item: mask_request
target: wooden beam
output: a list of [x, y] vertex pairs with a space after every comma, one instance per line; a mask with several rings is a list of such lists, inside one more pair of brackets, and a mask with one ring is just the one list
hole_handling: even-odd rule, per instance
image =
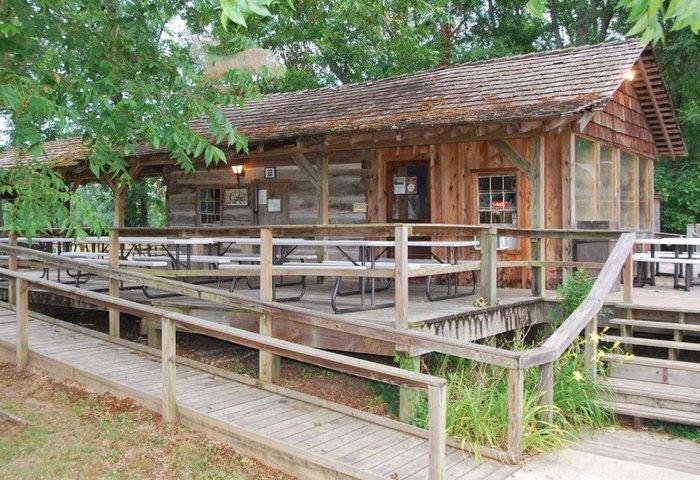
[[16, 283], [16, 366], [17, 370], [22, 371], [27, 367], [29, 359], [28, 332], [29, 306], [29, 283], [25, 280], [17, 279], [9, 282]]
[[445, 455], [446, 433], [447, 399], [447, 386], [429, 386], [428, 391], [429, 415], [429, 473], [428, 478], [432, 480], [437, 480], [445, 478]]
[[520, 171], [529, 179], [531, 179], [531, 169], [530, 165], [525, 158], [523, 158], [505, 139], [496, 139], [490, 140], [489, 143], [493, 146], [509, 160]]
[[395, 328], [401, 330], [408, 330], [408, 300], [409, 296], [408, 273], [408, 228], [405, 224], [395, 228]]
[[162, 351], [161, 355], [162, 369], [162, 414], [163, 418], [166, 423], [175, 423], [177, 419], [176, 380], [176, 324], [173, 319], [166, 317], [162, 317], [161, 322], [162, 328], [161, 332], [162, 338]]
[[650, 99], [652, 103], [662, 131], [664, 139], [667, 144], [670, 156], [675, 160], [675, 151], [672, 144], [666, 123], [662, 113], [657, 99], [654, 93], [653, 85], [652, 87], [642, 56], [637, 63], [645, 85], [648, 90]]
[[[125, 190], [110, 182], [111, 187], [114, 195], [114, 227], [110, 233], [109, 258], [109, 267], [116, 269], [119, 265], [120, 253], [119, 230], [124, 224], [124, 210]], [[110, 308], [109, 313], [109, 335], [120, 338], [120, 312], [118, 309]], [[120, 281], [116, 279], [109, 279], [109, 295], [119, 299], [120, 293]]]
[[521, 368], [509, 369], [508, 382], [508, 433], [507, 437], [508, 451], [516, 458], [520, 458], [522, 451], [524, 408], [524, 383], [525, 371]]
[[[531, 207], [530, 212], [531, 216], [530, 223], [532, 228], [545, 229], [545, 148], [543, 136], [536, 136], [531, 138]], [[543, 296], [546, 288], [545, 269], [540, 266], [532, 266], [532, 292], [534, 296]], [[531, 244], [531, 256], [532, 260], [545, 260], [545, 240], [541, 238], [533, 240]]]
[[553, 422], [554, 404], [554, 366], [553, 362], [542, 364], [540, 367], [539, 389], [541, 393], [540, 404], [543, 408], [541, 414], [541, 419], [545, 422], [550, 424]]
[[494, 227], [488, 229], [484, 229], [480, 235], [481, 264], [480, 277], [480, 294], [489, 306], [495, 305], [497, 301], [497, 246], [498, 240], [497, 231]]
[[[261, 241], [260, 248], [260, 300], [263, 302], [273, 302], [273, 284], [274, 280], [273, 273], [274, 256], [273, 243], [273, 235], [271, 229], [263, 228], [260, 232], [260, 237]], [[263, 382], [271, 383], [278, 378], [280, 369], [280, 357], [272, 354], [271, 352], [261, 349], [259, 353], [259, 379]], [[260, 315], [259, 334], [272, 338], [272, 328], [273, 315], [264, 313]]]
[[303, 153], [296, 152], [292, 154], [292, 158], [297, 166], [304, 172], [314, 186], [315, 188], [319, 188], [319, 180], [316, 173], [315, 169]]

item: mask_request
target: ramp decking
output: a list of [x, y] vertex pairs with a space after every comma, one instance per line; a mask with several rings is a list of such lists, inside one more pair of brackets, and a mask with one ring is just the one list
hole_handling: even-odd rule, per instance
[[[304, 478], [382, 478], [417, 479], [428, 478], [428, 439], [395, 422], [378, 417], [376, 422], [367, 414], [351, 415], [346, 408], [336, 408], [327, 402], [322, 405], [266, 390], [189, 366], [178, 364], [177, 369], [177, 395], [180, 420], [224, 439], [240, 450]], [[48, 370], [52, 375], [76, 380], [98, 390], [133, 398], [155, 410], [160, 410], [161, 378], [160, 358], [100, 338], [39, 320], [34, 316], [29, 321], [30, 364]], [[518, 468], [490, 461], [479, 463], [459, 449], [448, 446], [446, 454], [446, 479], [504, 479]], [[0, 308], [0, 359], [14, 361], [15, 315], [11, 309]]]

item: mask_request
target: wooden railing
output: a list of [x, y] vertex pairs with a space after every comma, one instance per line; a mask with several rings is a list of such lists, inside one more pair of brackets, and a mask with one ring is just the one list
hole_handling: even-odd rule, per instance
[[[271, 248], [273, 235], [293, 237], [304, 236], [393, 236], [400, 239], [423, 234], [454, 236], [480, 235], [481, 241], [481, 295], [495, 303], [497, 291], [495, 270], [503, 266], [528, 266], [532, 269], [533, 293], [542, 294], [545, 283], [544, 269], [576, 267], [581, 263], [561, 260], [547, 261], [544, 257], [544, 243], [545, 239], [580, 240], [616, 240], [615, 245], [587, 298], [541, 347], [518, 352], [434, 336], [429, 334], [380, 326], [273, 302], [268, 298], [254, 301], [232, 293], [134, 272], [94, 265], [81, 265], [82, 271], [108, 278], [111, 282], [129, 281], [227, 305], [257, 313], [267, 326], [261, 332], [270, 331], [270, 322], [277, 316], [307, 325], [394, 343], [401, 349], [439, 352], [508, 369], [509, 426], [506, 452], [482, 450], [486, 455], [514, 462], [522, 455], [525, 369], [536, 367], [540, 369], [541, 402], [545, 407], [545, 418], [551, 421], [553, 398], [553, 364], [583, 331], [587, 334], [596, 330], [596, 319], [604, 298], [618, 279], [624, 266], [624, 285], [626, 302], [631, 300], [632, 276], [631, 253], [635, 238], [635, 233], [582, 230], [529, 230], [446, 225], [396, 225], [364, 226], [252, 227], [196, 230], [180, 229], [147, 230], [152, 236], [232, 236], [256, 233], [265, 239], [261, 256], [272, 258]], [[533, 258], [524, 261], [499, 263], [496, 257], [496, 244], [498, 235], [528, 237], [532, 243]], [[17, 255], [64, 268], [75, 268], [76, 262], [29, 249], [0, 245], [0, 251], [10, 254], [11, 259]], [[394, 277], [401, 286], [397, 286], [396, 305], [407, 302], [407, 275], [398, 269]], [[270, 366], [278, 352], [263, 342], [266, 347], [260, 352], [267, 352]], [[136, 237], [146, 232], [137, 229], [120, 229], [122, 233]], [[592, 352], [586, 351], [587, 367], [595, 372]], [[261, 281], [271, 286], [273, 271], [261, 275]], [[70, 294], [78, 298], [89, 293], [74, 288]], [[261, 379], [270, 380], [273, 374], [263, 372], [261, 367]], [[121, 311], [121, 304], [106, 305], [114, 311]], [[174, 314], [166, 314], [177, 323], [179, 317]], [[400, 258], [395, 261], [399, 265], [407, 260]], [[203, 327], [195, 322], [195, 327]]]
[[16, 285], [15, 303], [17, 323], [16, 357], [17, 367], [22, 370], [27, 366], [29, 358], [29, 290], [33, 287], [106, 308], [115, 309], [161, 325], [162, 337], [161, 359], [162, 363], [162, 401], [161, 412], [166, 422], [176, 422], [178, 417], [178, 406], [176, 394], [176, 328], [183, 327], [190, 331], [251, 348], [348, 374], [426, 392], [428, 396], [429, 414], [428, 440], [429, 444], [429, 479], [443, 479], [446, 438], [445, 430], [447, 399], [447, 384], [446, 379], [320, 350], [206, 321], [190, 316], [152, 307], [79, 288], [67, 286], [56, 282], [38, 279], [28, 274], [0, 268], [0, 276], [13, 280]]

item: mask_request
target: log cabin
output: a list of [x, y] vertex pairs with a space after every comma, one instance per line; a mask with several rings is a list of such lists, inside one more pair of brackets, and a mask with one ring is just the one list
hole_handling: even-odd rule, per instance
[[[187, 174], [177, 168], [167, 152], [142, 143], [128, 160], [134, 178], [162, 177], [167, 185], [167, 222], [174, 227], [308, 224], [423, 223], [513, 226], [523, 228], [579, 228], [586, 224], [653, 233], [654, 159], [688, 155], [654, 51], [632, 39], [614, 42], [447, 66], [404, 76], [298, 92], [269, 94], [247, 104], [244, 110], [233, 107], [224, 110], [229, 120], [248, 137], [249, 151], [243, 155], [227, 149], [227, 163], [205, 168], [203, 158], [195, 159], [196, 171]], [[44, 160], [55, 163], [68, 181], [76, 185], [96, 180], [85, 166], [86, 148], [79, 139], [65, 139], [46, 143]], [[526, 238], [500, 238], [498, 259], [506, 261], [529, 256], [530, 244]], [[529, 287], [528, 269], [512, 268], [499, 271], [499, 283], [511, 287]], [[574, 253], [563, 243], [546, 243], [546, 258], [570, 260]], [[17, 157], [11, 149], [0, 154], [0, 166], [11, 166]], [[194, 131], [207, 135], [206, 121], [193, 121]], [[551, 289], [559, 280], [555, 274], [547, 278]]]

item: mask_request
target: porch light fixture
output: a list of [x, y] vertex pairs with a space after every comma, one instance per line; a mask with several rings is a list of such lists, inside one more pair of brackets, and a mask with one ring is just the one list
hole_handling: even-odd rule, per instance
[[231, 168], [232, 172], [236, 175], [238, 188], [240, 188], [240, 177], [241, 177], [245, 175], [245, 171], [242, 164], [238, 164], [231, 166]]
[[629, 81], [633, 81], [635, 78], [635, 70], [632, 68], [631, 68], [625, 72], [623, 76], [624, 80]]

